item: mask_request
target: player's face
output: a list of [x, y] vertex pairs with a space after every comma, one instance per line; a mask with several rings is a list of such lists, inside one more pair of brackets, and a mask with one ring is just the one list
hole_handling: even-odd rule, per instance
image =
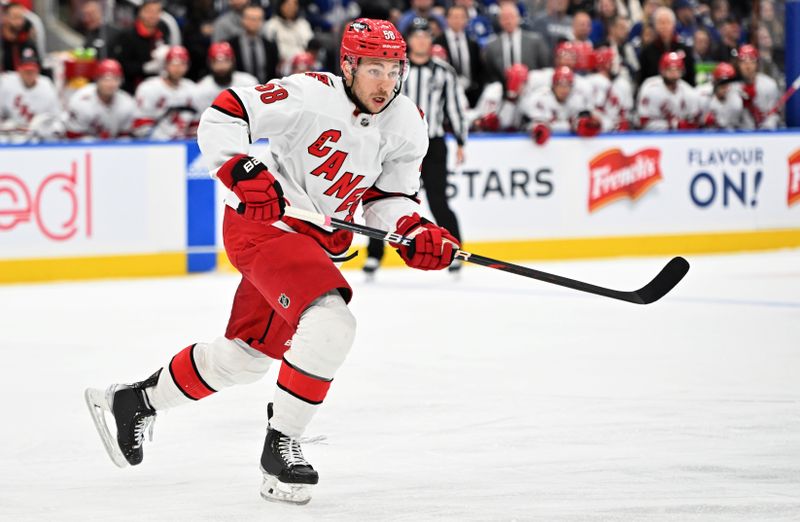
[[210, 66], [213, 73], [218, 75], [222, 75], [226, 74], [233, 69], [233, 61], [229, 59], [216, 59], [211, 61]]
[[715, 93], [719, 100], [723, 100], [726, 98], [731, 88], [731, 83], [724, 83], [726, 84], [718, 85], [715, 89]]
[[39, 74], [39, 70], [36, 68], [31, 68], [25, 67], [17, 70], [21, 80], [26, 88], [31, 88], [35, 86], [37, 82]]
[[395, 60], [389, 60], [366, 58], [361, 60], [357, 68], [352, 88], [354, 93], [365, 107], [374, 113], [382, 110], [394, 95], [393, 91], [400, 80], [401, 72], [400, 64]]
[[97, 88], [98, 92], [101, 97], [108, 98], [114, 95], [120, 87], [121, 79], [118, 77], [110, 74], [106, 74], [96, 80]]
[[573, 87], [568, 83], [560, 82], [553, 86], [553, 91], [554, 95], [559, 103], [564, 103], [569, 96], [569, 95]]
[[185, 62], [177, 60], [174, 60], [166, 64], [165, 68], [168, 78], [174, 81], [178, 80], [184, 77], [188, 69], [188, 64]]
[[662, 75], [665, 81], [670, 82], [675, 82], [679, 80], [683, 75], [683, 70], [679, 67], [668, 67], [663, 70]]
[[739, 65], [739, 70], [741, 74], [744, 78], [749, 80], [755, 77], [757, 70], [757, 61], [748, 59], [744, 60], [740, 60]]

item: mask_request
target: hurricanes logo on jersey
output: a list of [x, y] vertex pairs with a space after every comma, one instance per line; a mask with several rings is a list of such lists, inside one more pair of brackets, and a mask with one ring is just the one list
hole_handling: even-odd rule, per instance
[[284, 293], [281, 293], [278, 300], [279, 304], [285, 309], [287, 309], [290, 305], [290, 300], [288, 296]]

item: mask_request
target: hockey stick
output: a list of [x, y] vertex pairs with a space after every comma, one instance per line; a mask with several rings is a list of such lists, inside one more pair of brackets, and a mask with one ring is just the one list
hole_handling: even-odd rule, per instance
[[764, 116], [765, 118], [779, 111], [797, 90], [800, 89], [800, 75], [798, 75], [790, 86], [776, 103], [773, 108], [768, 111]]
[[[682, 256], [671, 259], [658, 275], [642, 288], [634, 291], [620, 291], [602, 287], [514, 264], [497, 260], [460, 250], [456, 250], [455, 258], [472, 263], [588, 293], [607, 297], [638, 304], [648, 304], [656, 301], [668, 293], [685, 276], [689, 269], [689, 264]], [[321, 214], [287, 206], [284, 215], [320, 226], [327, 226], [346, 230], [373, 238], [410, 246], [412, 239], [396, 234], [342, 220]]]

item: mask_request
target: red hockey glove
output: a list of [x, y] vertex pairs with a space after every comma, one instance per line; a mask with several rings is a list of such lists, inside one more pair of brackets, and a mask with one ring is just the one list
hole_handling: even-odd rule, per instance
[[699, 126], [695, 123], [684, 119], [679, 119], [677, 124], [677, 128], [680, 130], [688, 130], [697, 129], [698, 127]]
[[268, 224], [275, 222], [283, 215], [285, 207], [282, 188], [269, 171], [265, 165], [255, 158], [241, 154], [233, 157], [224, 163], [217, 173], [217, 177], [227, 187], [233, 191], [242, 203], [237, 211], [249, 220], [261, 222]]
[[498, 116], [496, 113], [489, 113], [475, 121], [476, 129], [489, 132], [496, 132], [500, 129], [500, 124]]
[[618, 124], [616, 130], [620, 132], [625, 132], [631, 130], [631, 125], [630, 121], [626, 119], [622, 119]]
[[532, 138], [537, 145], [544, 145], [548, 140], [550, 136], [550, 130], [548, 126], [540, 123], [535, 125], [532, 130], [531, 134]]
[[592, 137], [601, 132], [601, 122], [586, 111], [579, 114], [575, 129], [576, 134], [581, 137]]
[[415, 213], [409, 216], [403, 216], [398, 220], [396, 233], [414, 239], [408, 247], [395, 243], [390, 243], [398, 252], [402, 258], [409, 267], [425, 270], [438, 270], [446, 268], [451, 264], [456, 249], [460, 247], [458, 240], [445, 229], [436, 225]]
[[717, 126], [717, 121], [715, 116], [713, 112], [709, 112], [706, 116], [703, 123], [703, 127], [706, 128], [716, 128]]

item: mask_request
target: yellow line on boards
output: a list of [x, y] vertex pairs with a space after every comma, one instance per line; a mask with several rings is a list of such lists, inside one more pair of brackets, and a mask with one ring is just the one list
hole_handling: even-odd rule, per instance
[[179, 275], [186, 274], [187, 270], [186, 252], [145, 254], [109, 256], [28, 259], [0, 260], [0, 283], [23, 282], [35, 282], [59, 280], [72, 280]]

